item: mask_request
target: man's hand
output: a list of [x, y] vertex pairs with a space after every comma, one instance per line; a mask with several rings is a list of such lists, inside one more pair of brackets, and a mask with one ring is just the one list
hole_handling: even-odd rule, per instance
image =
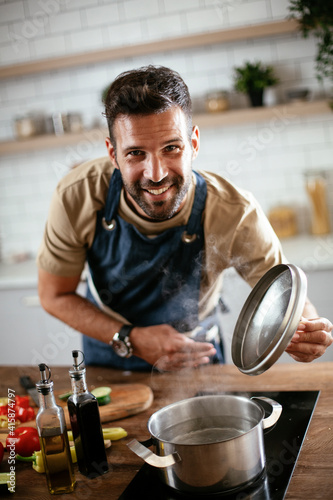
[[289, 345], [286, 350], [294, 360], [301, 362], [310, 362], [318, 358], [323, 355], [328, 347], [332, 344], [333, 340], [331, 333], [333, 328], [332, 322], [325, 318], [319, 318], [309, 319], [302, 317], [298, 327]]
[[183, 369], [209, 363], [209, 358], [215, 354], [216, 350], [213, 345], [209, 343], [197, 342], [178, 332], [172, 327], [165, 324], [146, 327], [136, 327], [132, 330], [130, 338], [134, 349], [133, 354], [145, 360], [159, 370], [164, 371], [170, 371]]

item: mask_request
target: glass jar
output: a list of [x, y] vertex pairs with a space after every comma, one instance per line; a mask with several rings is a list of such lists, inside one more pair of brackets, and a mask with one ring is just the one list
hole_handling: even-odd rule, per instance
[[327, 198], [327, 181], [325, 172], [319, 171], [310, 171], [305, 173], [306, 190], [310, 199], [311, 207], [311, 234], [318, 235], [328, 234], [330, 231], [330, 219]]
[[227, 97], [228, 95], [226, 91], [215, 91], [207, 94], [205, 102], [206, 106], [206, 110], [210, 113], [222, 112], [228, 110], [229, 108], [229, 102]]

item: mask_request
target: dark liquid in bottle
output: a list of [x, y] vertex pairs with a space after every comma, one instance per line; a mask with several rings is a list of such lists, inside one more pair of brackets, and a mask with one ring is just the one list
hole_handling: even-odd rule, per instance
[[70, 417], [71, 425], [76, 451], [79, 471], [85, 475], [93, 477], [104, 474], [108, 471], [108, 466], [100, 420], [98, 405], [96, 398], [90, 394], [83, 394], [76, 397], [76, 403], [74, 403], [72, 395], [68, 400], [68, 408]]

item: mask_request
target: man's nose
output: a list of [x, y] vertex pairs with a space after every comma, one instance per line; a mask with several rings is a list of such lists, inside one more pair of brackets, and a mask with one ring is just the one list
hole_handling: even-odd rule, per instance
[[167, 168], [166, 167], [161, 160], [161, 159], [155, 156], [151, 155], [147, 160], [146, 165], [144, 172], [144, 177], [149, 180], [153, 182], [157, 183], [163, 180], [168, 174]]

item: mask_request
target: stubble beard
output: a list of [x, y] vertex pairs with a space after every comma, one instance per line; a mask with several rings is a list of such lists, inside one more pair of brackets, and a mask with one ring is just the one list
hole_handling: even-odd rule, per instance
[[[164, 179], [163, 182], [157, 183], [148, 182], [143, 184], [141, 184], [139, 180], [129, 186], [123, 178], [123, 184], [126, 192], [129, 193], [132, 198], [148, 217], [156, 221], [160, 221], [167, 220], [173, 217], [178, 211], [189, 189], [192, 178], [192, 170], [185, 177], [175, 176], [171, 178]], [[144, 196], [143, 190], [152, 189], [158, 189], [161, 184], [166, 185], [172, 185], [172, 190], [176, 189], [176, 193], [172, 197], [165, 200], [160, 200], [148, 202], [147, 201]]]

